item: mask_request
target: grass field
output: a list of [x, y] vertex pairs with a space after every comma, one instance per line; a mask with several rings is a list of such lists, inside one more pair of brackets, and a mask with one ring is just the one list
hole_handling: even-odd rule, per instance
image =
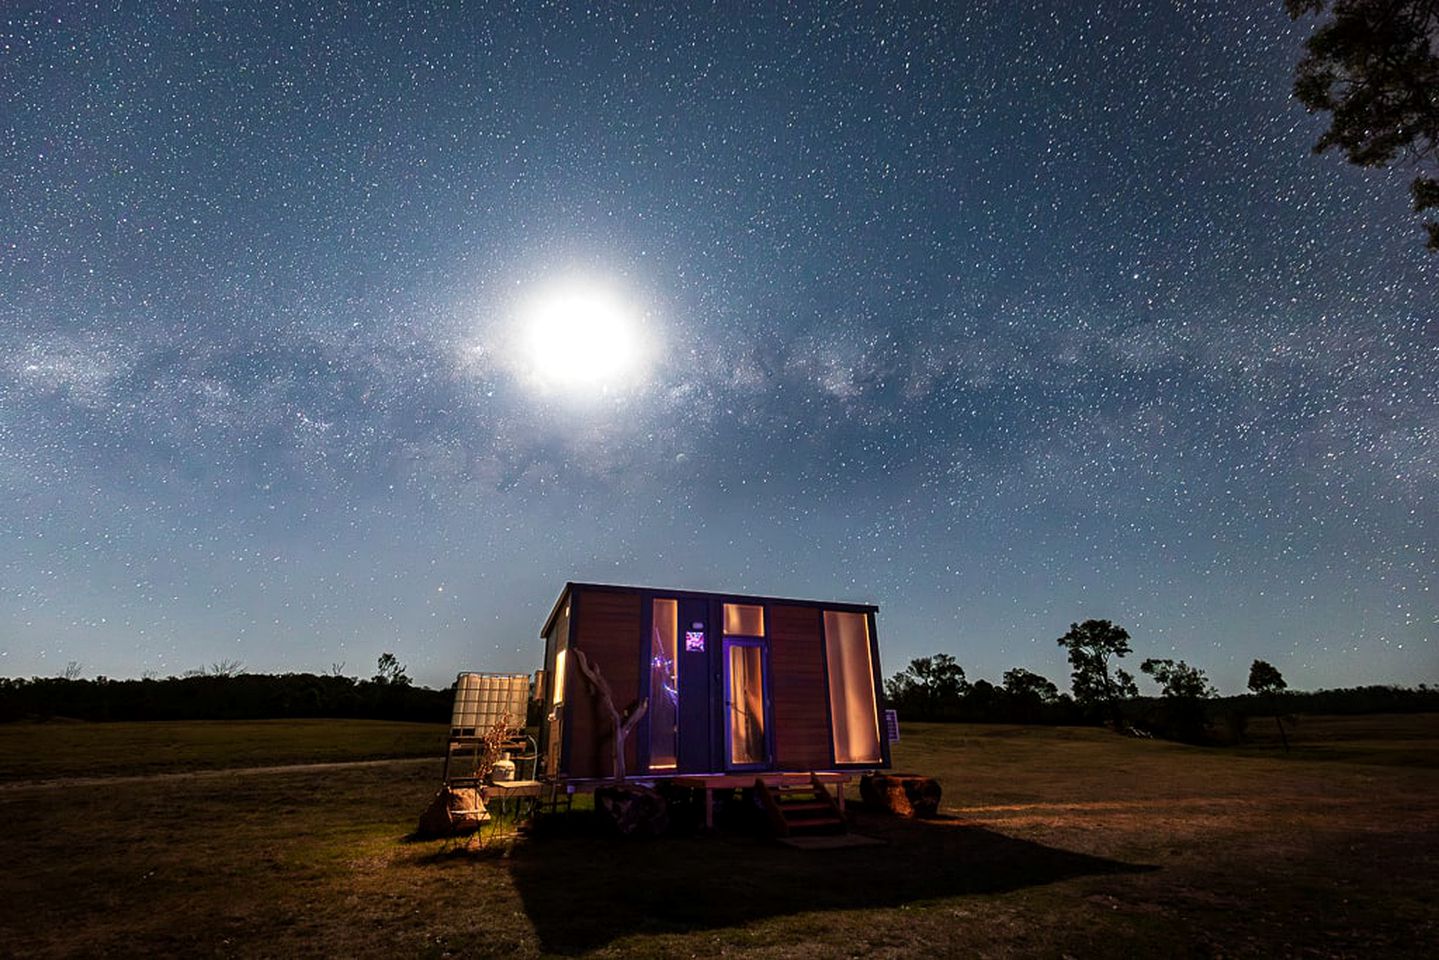
[[89, 723], [70, 722], [0, 724], [0, 783], [57, 778], [132, 775], [304, 763], [320, 763], [402, 757], [434, 756], [441, 753], [448, 728], [442, 725], [365, 720], [298, 720]]
[[[1304, 719], [1289, 757], [1260, 744], [1234, 753], [1131, 739], [1091, 729], [905, 725], [895, 766], [937, 775], [945, 788], [944, 819], [918, 824], [857, 811], [857, 829], [886, 843], [831, 851], [799, 851], [736, 833], [633, 842], [606, 839], [579, 813], [514, 846], [472, 851], [403, 840], [436, 785], [439, 762], [202, 779], [0, 788], [0, 813], [7, 825], [0, 870], [0, 952], [18, 956], [647, 956], [1022, 956], [1427, 957], [1439, 955], [1439, 716]], [[248, 747], [208, 730], [217, 765], [250, 756], [293, 756], [294, 735], [280, 727], [224, 724]], [[6, 761], [24, 754], [20, 740], [5, 739]], [[278, 740], [269, 753], [253, 742], [269, 730]], [[55, 759], [34, 767], [62, 773]]]

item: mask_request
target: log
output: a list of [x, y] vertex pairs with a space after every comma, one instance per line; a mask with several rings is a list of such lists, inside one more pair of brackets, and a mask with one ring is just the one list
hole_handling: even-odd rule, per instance
[[860, 795], [868, 806], [912, 818], [930, 818], [937, 814], [941, 796], [941, 787], [935, 779], [913, 774], [872, 774], [863, 776], [860, 781]]

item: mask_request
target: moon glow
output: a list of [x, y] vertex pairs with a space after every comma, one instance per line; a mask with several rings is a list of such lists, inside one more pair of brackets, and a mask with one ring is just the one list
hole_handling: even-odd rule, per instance
[[603, 393], [622, 392], [642, 378], [649, 350], [635, 309], [615, 292], [599, 283], [576, 282], [546, 290], [529, 301], [521, 311], [519, 337], [522, 357], [535, 382], [545, 390], [581, 396]]

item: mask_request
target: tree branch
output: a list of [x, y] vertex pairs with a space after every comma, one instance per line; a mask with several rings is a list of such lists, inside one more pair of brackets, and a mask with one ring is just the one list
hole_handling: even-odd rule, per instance
[[602, 706], [609, 716], [613, 730], [612, 747], [612, 777], [616, 782], [623, 781], [626, 777], [624, 754], [625, 743], [647, 710], [648, 698], [641, 699], [628, 719], [624, 719], [615, 705], [611, 688], [597, 667], [593, 666], [580, 648], [571, 648], [570, 653], [574, 656], [583, 676], [587, 679], [600, 700]]

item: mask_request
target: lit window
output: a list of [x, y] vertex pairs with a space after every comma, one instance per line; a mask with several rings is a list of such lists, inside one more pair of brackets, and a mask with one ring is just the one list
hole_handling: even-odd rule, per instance
[[824, 611], [824, 622], [835, 761], [840, 764], [880, 762], [882, 758], [867, 615], [859, 613]]
[[731, 636], [762, 637], [765, 635], [764, 626], [763, 607], [758, 605], [724, 604], [724, 635]]
[[649, 696], [650, 766], [652, 770], [673, 769], [677, 766], [678, 720], [678, 601], [673, 599], [655, 599], [652, 606], [652, 626], [650, 648], [650, 692]]
[[564, 702], [564, 689], [566, 674], [567, 650], [560, 650], [556, 657], [553, 698], [553, 706], [557, 707]]

